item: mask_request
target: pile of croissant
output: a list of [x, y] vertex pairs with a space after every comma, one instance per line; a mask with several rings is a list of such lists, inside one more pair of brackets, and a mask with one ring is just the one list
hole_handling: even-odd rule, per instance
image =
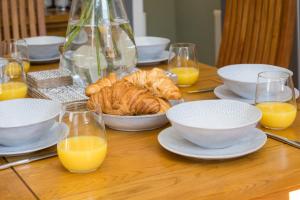
[[86, 88], [86, 94], [89, 98], [87, 105], [89, 109], [94, 110], [101, 108], [103, 113], [114, 115], [140, 115], [162, 113], [166, 112], [170, 107], [169, 100], [177, 100], [181, 99], [181, 93], [177, 86], [165, 75], [164, 71], [158, 68], [155, 68], [149, 71], [140, 70], [123, 78], [118, 81], [116, 74], [112, 73], [107, 77], [99, 80], [97, 82], [90, 85]]

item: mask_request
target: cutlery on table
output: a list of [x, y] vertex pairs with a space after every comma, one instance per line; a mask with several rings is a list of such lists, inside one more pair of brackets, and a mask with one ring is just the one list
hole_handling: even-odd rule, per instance
[[217, 87], [210, 87], [212, 88], [206, 88], [204, 89], [192, 90], [186, 92], [190, 94], [197, 93], [201, 93], [210, 92], [215, 91], [213, 90]]
[[24, 159], [13, 162], [0, 165], [0, 170], [2, 170], [12, 167], [16, 166], [30, 163], [36, 161], [52, 157], [56, 156], [57, 154], [56, 152], [52, 152], [50, 153], [49, 153], [37, 156], [34, 156], [30, 158], [26, 159]]
[[300, 142], [293, 140], [291, 140], [287, 138], [277, 135], [270, 133], [265, 132], [268, 137], [273, 139], [284, 143], [297, 148], [300, 148]]

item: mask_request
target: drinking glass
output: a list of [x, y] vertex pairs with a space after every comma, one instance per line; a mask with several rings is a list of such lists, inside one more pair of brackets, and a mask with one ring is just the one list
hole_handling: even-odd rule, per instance
[[191, 43], [174, 43], [176, 44], [171, 44], [169, 51], [169, 55], [168, 66], [169, 71], [177, 75], [178, 79], [177, 84], [181, 87], [187, 87], [192, 85], [197, 82], [199, 74], [199, 69], [196, 57], [196, 45]]
[[74, 103], [66, 104], [60, 116], [60, 122], [64, 122], [69, 128], [68, 135], [57, 144], [57, 148], [58, 156], [62, 164], [65, 168], [71, 172], [76, 173], [86, 173], [94, 171], [101, 165], [105, 158], [107, 150], [107, 143], [106, 136], [105, 127], [100, 109], [94, 111], [88, 110], [85, 102], [78, 102]]
[[14, 58], [1, 58], [0, 56], [0, 100], [7, 100], [19, 98], [25, 98], [27, 95], [28, 88], [26, 82], [26, 78], [23, 69], [23, 63], [18, 60]]
[[263, 126], [269, 129], [281, 130], [289, 127], [294, 121], [296, 117], [297, 111], [297, 107], [295, 97], [295, 92], [291, 75], [289, 73], [280, 71], [270, 71], [266, 72], [259, 73], [256, 88], [256, 97], [255, 101], [256, 105], [262, 112], [262, 118], [260, 122]]
[[30, 68], [29, 55], [28, 45], [27, 45], [26, 41], [21, 39], [17, 40], [12, 39], [10, 40], [5, 40], [0, 42], [0, 57], [8, 58], [12, 58], [20, 60], [22, 62], [24, 69], [25, 72], [28, 72]]

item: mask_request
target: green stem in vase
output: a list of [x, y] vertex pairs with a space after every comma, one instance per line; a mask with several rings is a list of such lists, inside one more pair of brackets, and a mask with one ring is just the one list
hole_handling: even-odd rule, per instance
[[87, 22], [90, 18], [92, 11], [92, 0], [86, 0], [87, 2], [85, 7], [79, 20], [79, 22], [69, 27], [67, 31], [68, 39], [64, 46], [64, 50], [68, 49], [71, 44], [80, 32], [82, 28]]

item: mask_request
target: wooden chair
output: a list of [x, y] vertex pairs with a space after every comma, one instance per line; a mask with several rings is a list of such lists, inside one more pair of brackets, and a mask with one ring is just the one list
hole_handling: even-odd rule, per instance
[[1, 26], [0, 33], [0, 40], [16, 39], [35, 36], [42, 35], [46, 34], [45, 20], [44, 9], [44, 0], [0, 0], [0, 28]]
[[296, 0], [226, 0], [225, 16], [224, 21], [222, 39], [217, 64], [218, 68], [229, 64], [248, 63], [259, 63], [270, 64], [285, 67], [289, 66], [293, 47], [295, 26], [296, 22]]

